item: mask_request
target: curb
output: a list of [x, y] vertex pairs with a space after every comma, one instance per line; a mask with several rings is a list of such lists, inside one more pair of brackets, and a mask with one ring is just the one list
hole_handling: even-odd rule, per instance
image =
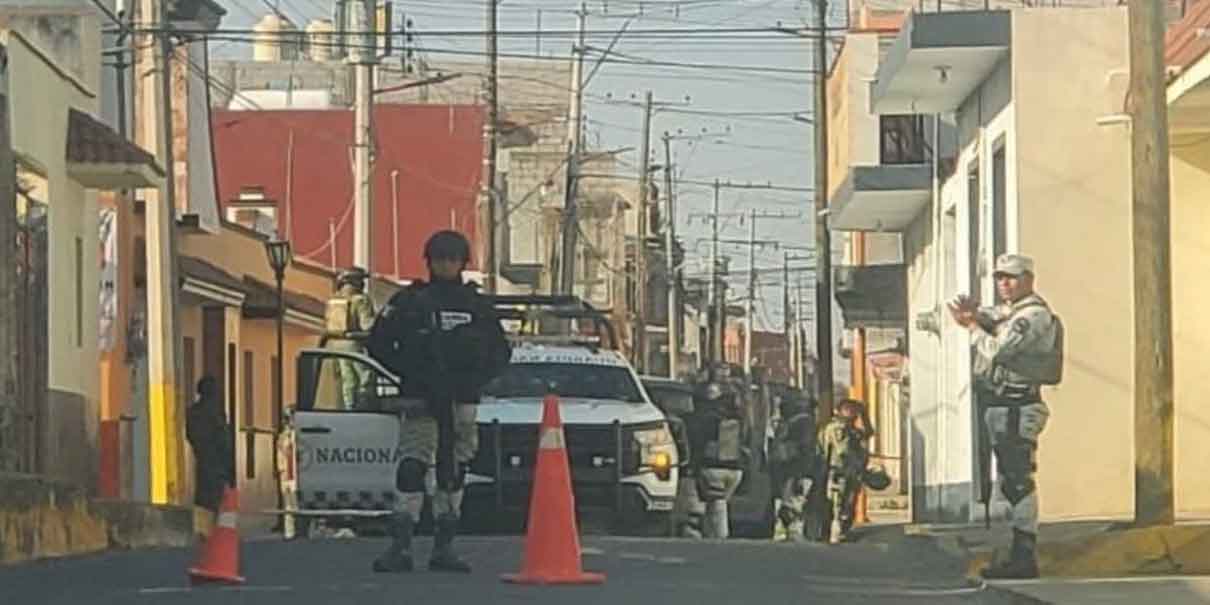
[[[1079, 578], [1094, 578], [1157, 575], [1210, 575], [1210, 524], [1143, 528], [1115, 529], [1068, 541], [1052, 542], [1041, 542], [1038, 547], [1039, 572], [1044, 577]], [[968, 574], [975, 574], [997, 557], [1007, 556], [1005, 548], [988, 552], [969, 551], [966, 555], [971, 557], [967, 568]]]
[[192, 542], [193, 522], [191, 509], [118, 501], [94, 500], [80, 487], [35, 476], [6, 476], [0, 477], [0, 564], [11, 564], [41, 559], [92, 553], [115, 549], [186, 546]]

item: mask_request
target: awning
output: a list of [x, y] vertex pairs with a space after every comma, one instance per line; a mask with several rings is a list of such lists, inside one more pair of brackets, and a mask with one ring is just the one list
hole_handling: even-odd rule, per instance
[[[247, 293], [247, 298], [243, 306], [243, 317], [251, 319], [262, 319], [275, 318], [277, 314], [277, 295], [276, 286], [261, 281], [246, 275], [243, 280], [244, 288]], [[287, 318], [311, 325], [317, 324], [322, 329], [325, 312], [325, 303], [309, 296], [285, 289], [283, 294]]]
[[212, 264], [195, 257], [182, 255], [177, 258], [181, 274], [180, 283], [184, 292], [215, 302], [231, 306], [243, 305], [246, 296], [243, 283], [236, 277]]
[[70, 177], [88, 188], [103, 190], [113, 190], [157, 187], [163, 181], [164, 171], [157, 164], [153, 155], [122, 137], [108, 126], [84, 112], [69, 108], [69, 120], [66, 147], [66, 156]]
[[839, 231], [881, 231], [896, 232], [905, 231], [929, 202], [931, 197], [931, 167], [927, 165], [898, 165], [851, 166], [849, 172], [829, 204], [829, 228]]
[[905, 328], [907, 324], [907, 269], [905, 264], [879, 264], [858, 266], [847, 265], [836, 267], [834, 271], [834, 295], [842, 310], [846, 329], [869, 328]]
[[1169, 83], [1167, 90], [1169, 130], [1174, 143], [1181, 144], [1188, 137], [1199, 139], [1210, 132], [1210, 55], [1203, 55], [1187, 67], [1179, 76]]
[[1008, 55], [1011, 39], [1011, 12], [1003, 10], [993, 11], [959, 11], [911, 14], [875, 75], [875, 80], [871, 85], [871, 112], [875, 114], [931, 114], [953, 112], [989, 76], [1003, 58]]

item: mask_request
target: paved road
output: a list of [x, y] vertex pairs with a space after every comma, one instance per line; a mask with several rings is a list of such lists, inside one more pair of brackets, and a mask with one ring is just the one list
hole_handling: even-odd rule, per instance
[[[43, 562], [0, 569], [0, 603], [57, 605], [242, 603], [303, 605], [337, 603], [375, 604], [421, 602], [450, 605], [518, 602], [585, 605], [653, 602], [671, 605], [702, 605], [744, 603], [930, 603], [1029, 604], [1038, 602], [990, 587], [969, 585], [961, 576], [961, 565], [922, 540], [888, 544], [853, 544], [834, 547], [741, 541], [721, 543], [593, 537], [584, 538], [585, 568], [609, 574], [606, 585], [577, 587], [525, 587], [502, 584], [497, 575], [518, 570], [521, 546], [520, 537], [485, 537], [463, 539], [462, 549], [477, 568], [471, 576], [452, 576], [419, 571], [405, 576], [386, 576], [370, 573], [368, 564], [383, 543], [370, 539], [254, 542], [243, 546], [243, 571], [249, 580], [242, 588], [189, 587], [183, 573], [193, 554], [184, 550], [140, 551]], [[428, 539], [417, 539], [422, 561], [427, 553]]]

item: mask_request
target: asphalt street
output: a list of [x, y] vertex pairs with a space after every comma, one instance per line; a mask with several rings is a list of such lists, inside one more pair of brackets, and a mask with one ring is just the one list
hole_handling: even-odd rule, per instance
[[[193, 604], [243, 603], [303, 605], [337, 603], [429, 603], [447, 605], [523, 602], [540, 604], [617, 605], [629, 602], [692, 605], [743, 603], [925, 603], [1032, 604], [1038, 601], [964, 580], [960, 565], [923, 539], [908, 539], [894, 544], [794, 545], [752, 541], [694, 542], [681, 540], [585, 537], [584, 568], [607, 573], [607, 583], [597, 586], [547, 587], [518, 586], [502, 583], [498, 575], [518, 570], [522, 545], [520, 537], [471, 537], [461, 540], [461, 550], [476, 569], [470, 576], [439, 574], [421, 570], [405, 575], [373, 574], [368, 565], [384, 543], [373, 539], [331, 539], [288, 542], [269, 540], [243, 544], [241, 571], [248, 581], [240, 587], [190, 587], [184, 572], [194, 556], [190, 550], [162, 550], [113, 553], [0, 567], [0, 602], [6, 605]], [[417, 538], [418, 563], [426, 561], [429, 539]]]

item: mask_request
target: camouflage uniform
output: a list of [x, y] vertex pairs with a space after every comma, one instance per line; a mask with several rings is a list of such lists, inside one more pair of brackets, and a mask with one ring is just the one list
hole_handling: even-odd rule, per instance
[[864, 441], [870, 435], [864, 430], [856, 426], [857, 418], [835, 415], [824, 428], [820, 440], [820, 446], [825, 454], [828, 476], [827, 490], [830, 503], [832, 524], [831, 539], [833, 543], [842, 541], [853, 524], [856, 499], [868, 461], [868, 454]]
[[[1039, 507], [1035, 481], [1037, 441], [1048, 421], [1049, 409], [1041, 398], [1041, 385], [1035, 377], [1038, 364], [1048, 363], [1048, 355], [1055, 348], [1058, 322], [1045, 301], [1034, 293], [1012, 303], [979, 310], [975, 317], [980, 329], [975, 331], [972, 340], [976, 355], [974, 371], [979, 400], [985, 408], [984, 417], [997, 463], [999, 490], [1010, 503], [1013, 535], [1012, 562], [990, 572], [993, 576], [1005, 573], [1010, 577], [1037, 576], [1035, 550]], [[1017, 255], [1003, 255], [996, 263], [996, 273], [1018, 275], [1033, 272], [1033, 260]]]
[[[372, 301], [363, 291], [364, 274], [356, 271], [342, 272], [338, 279], [340, 286], [335, 296], [328, 301], [326, 313], [327, 349], [353, 353], [366, 353], [365, 340], [374, 322], [375, 314]], [[372, 376], [369, 366], [352, 360], [338, 359], [337, 366], [340, 378], [342, 400], [346, 410], [363, 407], [373, 394]]]

